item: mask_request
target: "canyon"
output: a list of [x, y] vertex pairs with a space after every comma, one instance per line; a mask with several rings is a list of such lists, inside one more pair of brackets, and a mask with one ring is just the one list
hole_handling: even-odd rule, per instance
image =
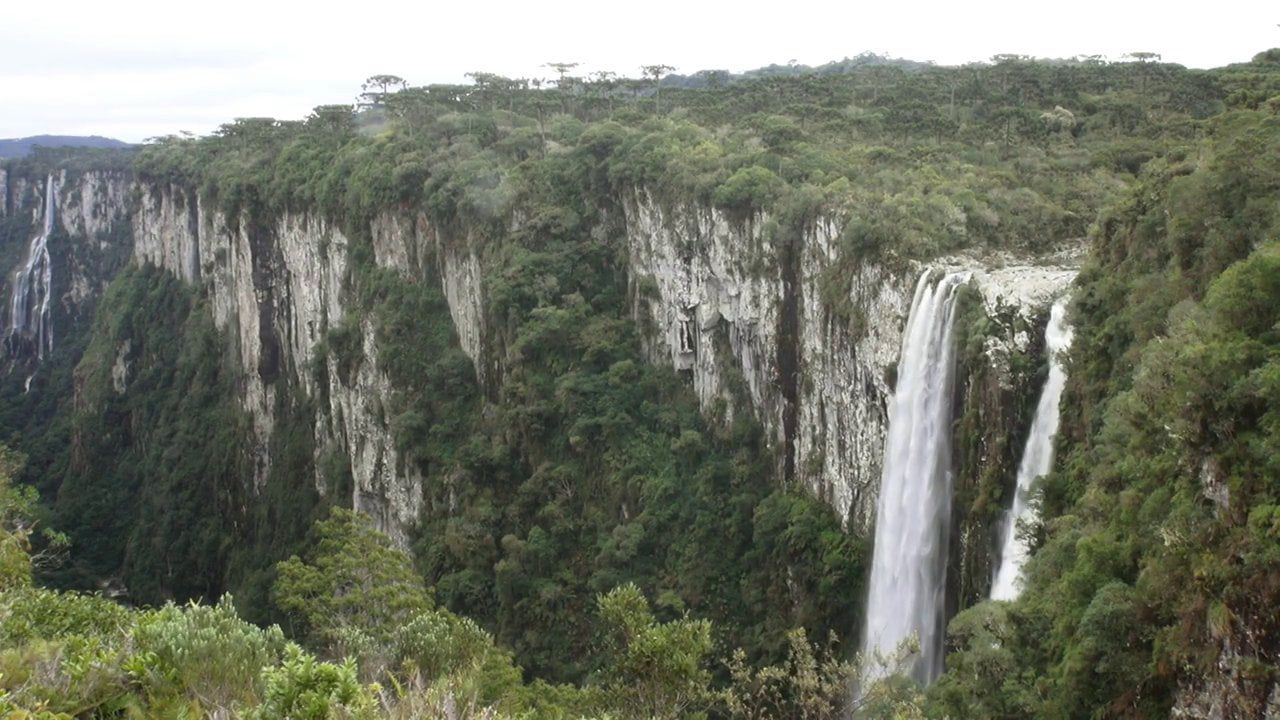
[[[852, 268], [848, 300], [861, 316], [856, 328], [825, 305], [820, 286], [824, 271], [837, 261], [838, 225], [824, 218], [807, 228], [784, 264], [776, 261], [782, 253], [763, 232], [767, 216], [737, 221], [707, 206], [665, 206], [639, 191], [622, 202], [624, 235], [610, 239], [627, 258], [632, 310], [651, 361], [669, 364], [688, 377], [706, 414], [724, 419], [736, 409], [754, 412], [769, 436], [781, 477], [803, 486], [833, 506], [851, 527], [868, 528], [874, 519], [893, 377], [915, 280], [925, 264], [867, 261]], [[243, 216], [232, 219], [190, 189], [142, 184], [127, 175], [90, 173], [50, 180], [60, 202], [62, 230], [78, 244], [102, 245], [111, 223], [128, 219], [134, 262], [153, 264], [202, 289], [218, 326], [228, 334], [239, 371], [239, 402], [253, 420], [254, 484], [260, 487], [269, 470], [278, 389], [284, 382], [313, 398], [323, 394], [307, 368], [327, 330], [345, 318], [353, 304], [344, 285], [349, 241], [333, 222], [308, 212], [290, 213], [265, 226]], [[362, 321], [360, 345], [367, 359], [347, 383], [331, 373], [315, 423], [317, 453], [339, 446], [350, 459], [355, 488], [352, 505], [372, 516], [382, 530], [402, 539], [421, 509], [420, 479], [399, 457], [382, 412], [393, 389], [377, 362], [378, 347], [369, 324]], [[486, 326], [485, 289], [480, 283], [483, 236], [464, 232], [458, 238], [436, 228], [424, 215], [387, 212], [376, 217], [370, 228], [376, 264], [418, 282], [440, 283], [462, 348], [474, 363], [482, 385], [496, 381], [503, 352]], [[966, 403], [991, 402], [992, 393], [1028, 390], [1008, 374], [1010, 355], [1039, 353], [1035, 327], [1045, 323], [1049, 304], [1070, 285], [1082, 249], [1072, 246], [1049, 258], [943, 256], [927, 264], [945, 272], [966, 270], [988, 316], [1003, 318], [1000, 332], [984, 340], [986, 394], [961, 396], [955, 415], [964, 415]], [[72, 309], [108, 279], [73, 263], [69, 277], [57, 280], [62, 306]], [[41, 213], [38, 180], [0, 177], [9, 198], [7, 213]], [[131, 360], [123, 347], [118, 362], [127, 369]]]

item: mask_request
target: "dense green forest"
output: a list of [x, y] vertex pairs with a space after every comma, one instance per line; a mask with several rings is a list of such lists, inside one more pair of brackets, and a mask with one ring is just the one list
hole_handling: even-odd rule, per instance
[[[841, 221], [839, 256], [823, 275], [823, 301], [853, 329], [863, 321], [847, 300], [852, 267], [873, 259], [892, 266], [956, 251], [1042, 253], [1088, 238], [1090, 253], [1070, 307], [1075, 331], [1057, 466], [1037, 494], [1042, 516], [1023, 597], [965, 608], [949, 624], [947, 674], [927, 690], [895, 677], [863, 691], [857, 712], [869, 717], [1166, 717], [1180, 692], [1230, 664], [1239, 716], [1259, 715], [1280, 672], [1280, 488], [1277, 359], [1280, 355], [1280, 50], [1233, 67], [1201, 72], [1159, 62], [1037, 61], [1008, 55], [961, 69], [882, 62], [833, 70], [673, 83], [564, 75], [547, 88], [479, 72], [470, 86], [405, 87], [397, 77], [372, 78], [359, 106], [321, 106], [303, 122], [242, 118], [206, 138], [168, 137], [114, 159], [39, 152], [9, 167], [26, 173], [125, 167], [144, 183], [182, 187], [256, 228], [296, 210], [323, 214], [351, 239], [347, 285], [358, 305], [331, 325], [307, 372], [346, 383], [363, 361], [357, 324], [373, 322], [380, 368], [398, 390], [389, 411], [396, 445], [424, 476], [425, 509], [406, 554], [350, 510], [346, 458], [316, 457], [313, 399], [285, 386], [266, 486], [250, 488], [234, 368], [200, 291], [148, 266], [121, 270], [59, 359], [40, 371], [45, 408], [1, 413], [0, 437], [27, 457], [5, 452], [0, 468], [0, 710], [24, 716], [184, 716], [221, 713], [267, 718], [442, 715], [447, 704], [463, 717], [841, 717], [849, 711], [869, 539], [784, 475], [748, 407], [707, 419], [676, 372], [647, 363], [628, 308], [626, 256], [617, 246], [619, 205], [635, 194], [714, 207], [743, 222], [760, 220], [783, 253], [820, 216]], [[375, 265], [369, 222], [387, 209], [422, 211], [441, 229], [479, 229], [496, 382], [483, 386], [460, 348], [437, 277], [411, 280]], [[125, 344], [135, 373], [121, 393], [111, 372]], [[88, 591], [127, 587], [128, 606]], [[6, 219], [6, 239], [30, 230]], [[12, 373], [4, 396], [21, 397]]]

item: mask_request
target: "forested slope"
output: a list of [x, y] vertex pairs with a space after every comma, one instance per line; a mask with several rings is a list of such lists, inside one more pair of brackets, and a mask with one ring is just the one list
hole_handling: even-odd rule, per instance
[[[185, 282], [142, 261], [118, 274], [66, 358], [34, 369], [37, 384], [73, 393], [40, 417], [5, 414], [4, 437], [32, 457], [20, 479], [45, 491], [44, 514], [22, 492], [5, 491], [0, 708], [91, 715], [228, 711], [266, 717], [428, 713], [448, 699], [536, 717], [627, 716], [835, 717], [847, 708], [868, 549], [864, 534], [797, 479], [805, 474], [760, 426], [734, 367], [723, 372], [739, 392], [709, 414], [676, 369], [650, 362], [620, 239], [626, 198], [645, 192], [663, 209], [691, 202], [741, 225], [758, 225], [768, 251], [751, 254], [755, 273], [778, 273], [818, 220], [838, 226], [836, 251], [820, 277], [824, 320], [859, 338], [869, 330], [851, 280], [869, 262], [901, 274], [939, 256], [1035, 256], [1089, 238], [1070, 316], [1076, 329], [1056, 471], [1045, 480], [1026, 592], [1018, 602], [976, 604], [951, 621], [946, 676], [926, 692], [895, 679], [863, 696], [868, 716], [1006, 717], [1159, 716], [1217, 705], [1243, 716], [1260, 713], [1276, 683], [1277, 527], [1275, 373], [1280, 58], [1272, 51], [1236, 67], [1201, 72], [1157, 63], [1039, 63], [1017, 58], [964, 68], [874, 66], [844, 75], [755, 78], [712, 89], [634, 88], [566, 78], [549, 91], [482, 74], [474, 85], [368, 93], [366, 108], [320, 107], [304, 122], [240, 119], [206, 139], [170, 138], [146, 146], [133, 164], [133, 209], [175, 203], [216, 213], [226, 235], [249, 238], [256, 298], [288, 287], [266, 262], [289, 223], [328, 223], [323, 257], [342, 256], [343, 313], [319, 325], [311, 357], [274, 356], [293, 339], [262, 332], [255, 378], [236, 365], [238, 327], [221, 330], [203, 265]], [[339, 424], [324, 392], [357, 392], [364, 372], [386, 376], [390, 393], [372, 404], [423, 496], [406, 554], [346, 507], [353, 495], [352, 462], [316, 428]], [[1025, 407], [959, 418], [965, 444], [978, 478], [959, 491], [969, 530], [993, 525], [1011, 488], [1009, 452]], [[440, 272], [451, 241], [474, 253], [485, 297], [481, 356], [467, 357]], [[422, 218], [439, 242], [407, 272], [378, 260], [387, 215]], [[254, 468], [254, 417], [231, 399], [253, 382], [271, 386], [270, 470]], [[977, 304], [965, 316], [965, 345], [975, 366], [993, 337], [1027, 332], [1026, 320], [990, 318]], [[129, 611], [69, 589], [123, 591], [140, 607], [236, 593], [236, 605]], [[10, 175], [85, 171], [65, 156], [41, 155], [7, 167]], [[815, 379], [781, 373], [774, 382], [793, 396]], [[26, 215], [8, 215], [5, 238], [29, 231]], [[998, 443], [976, 426], [984, 416], [1001, 419]], [[1013, 379], [1027, 384], [1037, 370], [1020, 356]], [[37, 589], [26, 557], [36, 553], [35, 578], [69, 590]], [[36, 518], [67, 536], [30, 534]], [[44, 433], [69, 438], [66, 459]], [[212, 255], [198, 260], [218, 269], [236, 260]], [[983, 592], [970, 577], [965, 604]]]
[[1041, 526], [1033, 529], [1041, 546], [1030, 563], [1027, 594], [1013, 605], [987, 603], [967, 611], [952, 622], [951, 671], [932, 693], [952, 717], [1076, 717], [1098, 713], [1123, 717], [1163, 717], [1174, 705], [1204, 713], [1212, 707], [1230, 717], [1261, 717], [1268, 706], [1274, 711], [1280, 640], [1275, 609], [1280, 601], [1280, 531], [1276, 378], [1280, 321], [1280, 106], [1273, 100], [1259, 108], [1235, 110], [1205, 125], [1206, 141], [1148, 164], [1131, 193], [1101, 216], [1089, 266], [1082, 273], [1071, 310], [1077, 335], [1070, 357], [1060, 461], [1043, 486]]

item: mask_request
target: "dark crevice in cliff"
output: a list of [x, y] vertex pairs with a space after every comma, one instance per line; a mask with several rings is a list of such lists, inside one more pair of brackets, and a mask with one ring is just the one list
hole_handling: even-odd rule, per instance
[[800, 233], [790, 233], [781, 241], [779, 249], [779, 261], [783, 292], [779, 309], [777, 356], [779, 390], [783, 400], [782, 415], [784, 466], [784, 481], [790, 485], [796, 478], [796, 450], [799, 379], [801, 362], [799, 328], [800, 321], [801, 287], [799, 280], [800, 264]]
[[274, 322], [276, 308], [274, 267], [278, 264], [275, 257], [278, 248], [273, 225], [257, 213], [250, 212], [246, 229], [252, 265], [252, 277], [258, 312], [258, 337], [259, 341], [258, 374], [263, 383], [270, 384], [279, 378], [281, 370], [281, 349]]
[[190, 263], [190, 278], [193, 283], [198, 283], [201, 277], [201, 245], [199, 199], [192, 194], [190, 201], [192, 205], [191, 212], [187, 213], [188, 230], [192, 243], [192, 256], [188, 259]]

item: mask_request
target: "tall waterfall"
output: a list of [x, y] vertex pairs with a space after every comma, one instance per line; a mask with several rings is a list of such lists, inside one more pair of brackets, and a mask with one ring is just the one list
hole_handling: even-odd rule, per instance
[[1061, 354], [1071, 343], [1072, 331], [1065, 321], [1065, 309], [1066, 301], [1064, 297], [1053, 304], [1045, 334], [1045, 342], [1050, 365], [1048, 375], [1036, 408], [1031, 428], [1019, 466], [1013, 503], [1005, 518], [1000, 564], [993, 578], [991, 597], [998, 600], [1011, 600], [1016, 598], [1020, 591], [1021, 570], [1028, 556], [1028, 547], [1017, 536], [1016, 529], [1019, 521], [1032, 518], [1033, 509], [1029, 504], [1030, 489], [1033, 482], [1051, 469], [1053, 458], [1053, 442], [1059, 426], [1059, 402], [1067, 379], [1061, 360]]
[[874, 666], [876, 654], [890, 659], [903, 641], [917, 636], [920, 650], [910, 672], [921, 683], [931, 682], [941, 672], [946, 565], [952, 492], [951, 445], [954, 350], [953, 327], [956, 290], [968, 281], [968, 273], [949, 274], [935, 281], [927, 270], [918, 281], [903, 341], [895, 391], [891, 405], [877, 513], [873, 563], [868, 598], [863, 650], [864, 662], [863, 685], [886, 674], [886, 668]]
[[52, 271], [47, 244], [53, 229], [56, 203], [54, 178], [51, 174], [47, 179], [42, 230], [31, 241], [24, 264], [15, 271], [13, 278], [7, 344], [10, 354], [16, 354], [29, 343], [33, 344], [38, 358], [43, 359], [46, 351], [52, 350], [53, 334], [51, 321]]

